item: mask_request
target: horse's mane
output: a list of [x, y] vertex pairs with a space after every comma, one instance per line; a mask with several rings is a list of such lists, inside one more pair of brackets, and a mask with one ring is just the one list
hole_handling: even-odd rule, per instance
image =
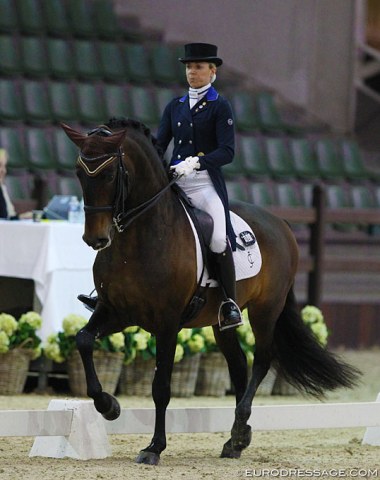
[[125, 128], [129, 128], [139, 132], [143, 134], [152, 144], [159, 156], [162, 161], [163, 158], [163, 152], [157, 143], [157, 139], [151, 132], [150, 128], [143, 123], [137, 120], [125, 117], [111, 117], [105, 125], [112, 130], [116, 130]]

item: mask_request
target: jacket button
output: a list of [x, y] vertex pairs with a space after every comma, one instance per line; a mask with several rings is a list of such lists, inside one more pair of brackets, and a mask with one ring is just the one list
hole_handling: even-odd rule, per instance
[[191, 140], [189, 140], [189, 144], [192, 144], [194, 142]]
[[177, 155], [177, 158], [180, 159], [181, 157], [181, 155]]
[[178, 143], [181, 144], [182, 144], [182, 140], [180, 139]]
[[177, 125], [179, 128], [181, 126], [181, 122], [178, 122]]
[[190, 127], [193, 127], [193, 123], [190, 123]]

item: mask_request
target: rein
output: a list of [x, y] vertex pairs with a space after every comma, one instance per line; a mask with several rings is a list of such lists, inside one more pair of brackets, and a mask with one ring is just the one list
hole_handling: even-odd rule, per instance
[[[84, 210], [86, 214], [94, 214], [112, 211], [113, 215], [113, 223], [119, 233], [123, 232], [134, 220], [151, 208], [172, 185], [176, 182], [177, 178], [173, 178], [167, 185], [151, 198], [136, 207], [129, 210], [125, 210], [125, 202], [128, 195], [129, 175], [123, 160], [124, 153], [121, 147], [117, 153], [109, 154], [104, 154], [97, 157], [87, 157], [80, 152], [77, 163], [84, 169], [87, 175], [91, 176], [95, 176], [104, 168], [117, 159], [118, 163], [116, 182], [117, 181], [115, 198], [113, 204], [102, 206], [92, 206], [85, 203]], [[90, 170], [85, 161], [97, 161], [105, 159], [103, 163], [93, 170]]]

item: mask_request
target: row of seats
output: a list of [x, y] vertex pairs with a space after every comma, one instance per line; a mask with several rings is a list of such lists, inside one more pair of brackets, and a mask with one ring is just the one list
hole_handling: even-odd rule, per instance
[[[156, 87], [127, 84], [116, 84], [97, 82], [56, 81], [24, 79], [16, 81], [12, 79], [0, 78], [0, 123], [14, 122], [37, 123], [56, 123], [62, 121], [77, 121], [86, 125], [102, 122], [111, 117], [122, 115], [138, 119], [153, 129], [158, 124], [164, 108], [169, 101], [176, 96], [185, 92], [177, 87]], [[273, 96], [265, 91], [250, 95], [251, 104], [246, 101], [246, 92], [235, 91], [229, 97], [235, 117], [236, 125], [238, 132], [255, 131], [254, 125], [263, 133], [275, 133], [279, 131], [283, 132], [288, 129], [282, 122], [276, 109], [272, 109], [271, 113], [260, 113], [253, 117], [249, 111], [250, 105], [269, 105], [273, 103]], [[268, 109], [263, 107], [263, 112], [268, 112]]]
[[354, 182], [380, 182], [380, 174], [367, 168], [359, 147], [356, 141], [347, 137], [338, 139], [327, 137], [321, 137], [313, 140], [307, 137], [292, 137], [253, 135], [247, 136], [237, 135], [236, 155], [233, 162], [225, 167], [226, 175], [230, 177], [241, 176], [251, 177], [255, 180], [262, 178], [285, 179], [297, 179], [305, 181], [316, 180], [320, 178], [326, 181], [335, 182], [346, 180]]
[[[227, 184], [227, 189], [231, 200], [237, 200], [254, 204], [266, 208], [270, 207], [303, 208], [308, 208], [312, 207], [313, 184], [294, 181], [286, 182], [265, 181], [253, 182], [230, 180]], [[380, 209], [380, 184], [369, 186], [365, 185], [339, 184], [322, 184], [325, 189], [327, 208], [337, 209], [352, 209], [352, 223], [334, 223], [328, 226], [329, 230], [346, 234], [348, 232], [355, 234], [359, 232], [367, 234], [376, 235], [380, 234], [380, 225], [368, 225], [355, 222], [355, 209]], [[292, 224], [293, 231], [302, 231], [307, 229], [306, 225]]]
[[136, 83], [153, 83], [169, 85], [173, 85], [185, 80], [183, 65], [178, 60], [179, 55], [178, 47], [160, 43], [154, 43], [149, 46], [143, 43], [132, 43], [124, 41], [92, 40], [78, 39], [74, 40], [39, 36], [30, 36], [0, 35], [0, 76], [13, 76], [20, 75], [39, 78], [47, 76], [58, 79], [102, 80], [117, 83], [129, 82]]
[[39, 125], [73, 121], [88, 125], [103, 123], [112, 116], [124, 116], [138, 119], [152, 128], [158, 125], [164, 106], [177, 94], [173, 89], [144, 87], [140, 86], [76, 82], [44, 82], [33, 80], [25, 80], [18, 83], [10, 80], [0, 79], [0, 124], [19, 122]]
[[0, 32], [20, 32], [24, 34], [43, 34], [59, 36], [67, 36], [113, 38], [120, 37], [128, 33], [121, 26], [113, 7], [113, 2], [109, 0], [0, 0]]

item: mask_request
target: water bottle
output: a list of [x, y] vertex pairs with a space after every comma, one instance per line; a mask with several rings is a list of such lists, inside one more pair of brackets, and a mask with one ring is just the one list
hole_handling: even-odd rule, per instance
[[78, 200], [77, 196], [71, 196], [71, 198], [69, 204], [68, 217], [68, 221], [71, 223], [79, 223], [80, 219], [80, 204]]

